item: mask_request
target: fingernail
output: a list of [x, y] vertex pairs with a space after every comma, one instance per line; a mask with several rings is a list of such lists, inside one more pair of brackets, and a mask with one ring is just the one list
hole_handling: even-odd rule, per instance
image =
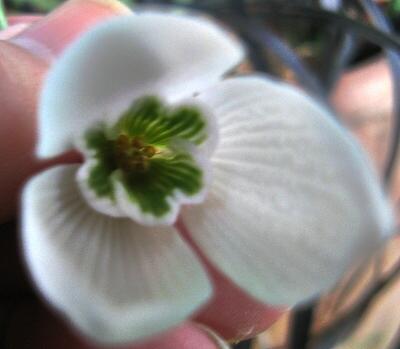
[[199, 323], [195, 323], [196, 326], [206, 333], [209, 338], [214, 342], [218, 349], [230, 349], [230, 346], [214, 331], [210, 328], [204, 325]]
[[43, 15], [14, 15], [10, 16], [7, 16], [7, 18], [9, 26], [10, 26], [23, 23], [26, 24], [33, 24], [34, 22], [39, 20], [43, 18]]
[[48, 15], [42, 19], [35, 22], [25, 30], [11, 39], [11, 42], [24, 48], [34, 54], [46, 60], [52, 60], [61, 54], [70, 43], [96, 23], [116, 15], [124, 15], [132, 13], [130, 9], [121, 3], [115, 0], [69, 0]]
[[4, 30], [0, 31], [0, 40], [8, 40], [16, 36], [26, 29], [29, 25], [30, 24], [23, 23], [19, 23], [17, 24], [11, 25]]

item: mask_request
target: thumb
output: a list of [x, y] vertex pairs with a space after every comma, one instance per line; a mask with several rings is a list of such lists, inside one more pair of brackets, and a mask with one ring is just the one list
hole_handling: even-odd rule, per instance
[[57, 315], [51, 312], [43, 305], [39, 302], [34, 300], [20, 302], [15, 308], [13, 315], [7, 327], [6, 340], [6, 346], [10, 348], [19, 349], [55, 348], [60, 349], [217, 349], [222, 348], [222, 343], [215, 335], [200, 327], [194, 323], [189, 321], [158, 335], [139, 343], [113, 347], [97, 345], [88, 341], [77, 333]]
[[35, 21], [25, 29], [7, 41], [0, 40], [0, 135], [0, 190], [2, 194], [0, 198], [0, 222], [10, 219], [15, 211], [19, 190], [23, 182], [32, 174], [55, 162], [72, 160], [64, 157], [50, 161], [39, 161], [35, 159], [33, 150], [36, 142], [36, 115], [37, 101], [43, 78], [52, 60], [56, 58], [69, 44], [83, 32], [96, 23], [111, 16], [129, 13], [128, 9], [116, 1], [94, 0], [70, 0], [49, 15]]
[[73, 41], [82, 33], [98, 22], [108, 18], [117, 14], [130, 14], [131, 12], [126, 6], [119, 2], [114, 0], [69, 0], [41, 20], [35, 22], [20, 34], [10, 40], [12, 42], [24, 48], [42, 58], [50, 60], [61, 54], [68, 45]]

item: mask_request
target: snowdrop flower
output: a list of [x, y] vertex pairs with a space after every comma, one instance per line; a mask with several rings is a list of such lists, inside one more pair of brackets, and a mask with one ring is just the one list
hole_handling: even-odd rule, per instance
[[167, 14], [143, 13], [109, 20], [95, 27], [73, 44], [54, 66], [48, 76], [40, 102], [38, 156], [51, 157], [76, 148], [84, 157], [84, 164], [60, 165], [39, 174], [27, 183], [23, 196], [23, 249], [34, 281], [46, 299], [62, 312], [87, 335], [99, 341], [119, 343], [140, 339], [175, 325], [195, 312], [213, 294], [208, 278], [195, 254], [179, 233], [180, 227], [185, 226], [189, 235], [211, 262], [253, 297], [273, 305], [293, 305], [306, 301], [332, 286], [350, 264], [375, 250], [391, 227], [392, 217], [376, 178], [359, 146], [323, 107], [296, 88], [261, 75], [223, 78], [244, 56], [239, 43], [217, 26], [203, 19]]

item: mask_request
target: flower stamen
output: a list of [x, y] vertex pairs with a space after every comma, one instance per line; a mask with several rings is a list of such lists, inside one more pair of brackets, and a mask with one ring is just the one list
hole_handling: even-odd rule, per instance
[[[207, 138], [207, 122], [202, 112], [198, 106], [183, 105], [171, 108], [154, 96], [146, 96], [136, 100], [121, 116], [114, 125], [98, 124], [86, 131], [85, 136], [91, 166], [89, 173], [82, 171], [82, 179], [95, 194], [95, 198], [108, 198], [111, 204], [116, 206], [128, 216], [144, 224], [171, 224], [175, 221], [181, 204], [196, 202], [203, 199], [205, 183], [202, 165], [198, 161], [195, 147], [200, 146]], [[109, 213], [106, 208], [103, 213]], [[96, 202], [95, 210], [99, 207]]]
[[123, 170], [129, 173], [134, 172], [146, 172], [149, 168], [150, 164], [150, 160], [153, 156], [157, 154], [157, 150], [154, 146], [146, 144], [139, 136], [130, 137], [126, 134], [120, 134], [115, 141], [114, 150], [116, 162], [118, 167]]

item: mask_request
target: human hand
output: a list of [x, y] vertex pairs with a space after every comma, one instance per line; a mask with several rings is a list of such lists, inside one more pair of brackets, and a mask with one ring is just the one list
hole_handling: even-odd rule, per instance
[[[10, 19], [11, 27], [0, 36], [4, 41], [0, 41], [0, 102], [2, 106], [0, 138], [0, 173], [1, 177], [0, 188], [2, 195], [0, 199], [0, 221], [4, 221], [14, 216], [19, 190], [23, 182], [31, 175], [55, 163], [75, 162], [76, 154], [70, 153], [49, 161], [40, 161], [35, 158], [33, 153], [36, 135], [36, 112], [37, 100], [43, 78], [51, 64], [70, 42], [93, 24], [110, 16], [124, 13], [125, 9], [113, 2], [72, 0], [48, 16], [44, 17], [19, 17]], [[214, 298], [192, 319], [208, 326], [227, 339], [234, 340], [251, 337], [269, 326], [279, 315], [282, 311], [264, 305], [252, 299], [214, 268], [202, 257], [214, 285]], [[66, 348], [94, 348], [78, 337], [59, 318], [52, 314], [37, 300], [33, 300], [23, 304], [15, 316], [13, 328], [17, 332], [9, 337], [20, 342], [12, 347], [22, 348], [29, 343], [29, 348], [42, 347], [50, 348], [62, 345]], [[133, 347], [137, 349], [160, 348], [193, 348], [196, 342], [196, 348], [206, 349], [216, 348], [215, 344], [205, 332], [190, 321], [181, 326], [145, 344]], [[18, 276], [12, 264], [7, 262], [9, 275]], [[14, 230], [4, 238], [12, 240], [16, 237]], [[17, 250], [14, 246], [9, 252]], [[22, 288], [27, 289], [26, 283]]]

